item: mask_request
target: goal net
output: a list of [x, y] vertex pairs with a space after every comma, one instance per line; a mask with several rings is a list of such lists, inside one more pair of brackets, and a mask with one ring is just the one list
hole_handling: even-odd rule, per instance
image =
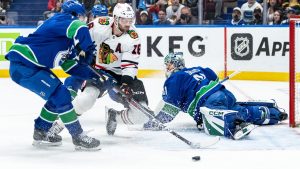
[[289, 79], [290, 97], [289, 108], [290, 112], [289, 115], [290, 127], [294, 127], [299, 126], [300, 122], [300, 16], [294, 16], [290, 18], [289, 32], [290, 52]]

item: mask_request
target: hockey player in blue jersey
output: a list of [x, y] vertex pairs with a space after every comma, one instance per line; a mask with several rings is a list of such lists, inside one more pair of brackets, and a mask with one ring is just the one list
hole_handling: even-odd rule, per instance
[[[43, 98], [46, 102], [41, 111], [39, 117], [35, 120], [33, 137], [34, 141], [33, 145], [60, 145], [62, 140], [61, 136], [49, 132], [53, 122], [59, 117], [62, 120], [72, 137], [72, 141], [76, 148], [91, 150], [98, 150], [100, 145], [100, 141], [94, 138], [87, 136], [83, 131], [79, 122], [75, 111], [71, 102], [71, 97], [70, 93], [66, 88], [50, 69], [59, 66], [67, 73], [81, 79], [93, 79], [97, 80], [98, 76], [91, 71], [88, 66], [95, 57], [95, 46], [91, 39], [88, 28], [84, 22], [85, 18], [85, 10], [81, 4], [73, 0], [69, 0], [62, 4], [63, 13], [58, 13], [38, 27], [36, 31], [26, 37], [21, 36], [17, 38], [14, 44], [10, 49], [6, 56], [10, 63], [10, 75], [13, 81], [23, 87], [28, 89]], [[85, 52], [85, 57], [80, 57], [79, 60], [75, 59], [74, 48], [77, 44]]]
[[[182, 54], [183, 53], [170, 53], [165, 57], [166, 73], [167, 79], [164, 84], [163, 98], [156, 110], [156, 119], [163, 123], [167, 123], [173, 120], [177, 114], [181, 111], [188, 113], [194, 119], [197, 124], [197, 127], [202, 128], [203, 126], [206, 133], [212, 135], [219, 135], [234, 139], [240, 139], [246, 135], [258, 125], [276, 124], [281, 121], [287, 119], [287, 114], [279, 110], [274, 101], [266, 102], [236, 102], [235, 96], [220, 83], [216, 74], [209, 68], [198, 67], [186, 68]], [[162, 129], [154, 120], [151, 120], [143, 125], [145, 129]]]
[[[77, 95], [78, 90], [81, 89], [84, 82], [85, 81], [81, 79], [76, 77], [77, 76], [71, 76], [67, 78], [66, 79], [64, 83], [68, 88], [71, 93], [72, 97], [73, 100]], [[89, 20], [90, 21], [94, 20], [95, 18], [100, 17], [108, 16], [108, 10], [106, 6], [104, 5], [98, 4], [94, 6], [93, 6]], [[81, 49], [77, 49], [80, 50], [77, 52], [80, 52]]]

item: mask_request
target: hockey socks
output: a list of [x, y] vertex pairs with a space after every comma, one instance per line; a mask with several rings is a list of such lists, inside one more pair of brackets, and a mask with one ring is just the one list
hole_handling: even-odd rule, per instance
[[72, 109], [63, 113], [60, 113], [59, 116], [62, 121], [65, 125], [65, 126], [68, 130], [71, 135], [73, 136], [81, 134], [83, 131], [79, 122], [76, 114], [74, 108], [72, 108]]
[[41, 111], [40, 115], [35, 121], [35, 128], [40, 129], [44, 131], [48, 131], [51, 127], [53, 122], [57, 119], [58, 115], [58, 113], [53, 112], [49, 110], [44, 106]]

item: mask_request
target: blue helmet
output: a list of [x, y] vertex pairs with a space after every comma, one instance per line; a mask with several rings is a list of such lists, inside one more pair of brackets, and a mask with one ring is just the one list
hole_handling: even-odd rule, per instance
[[65, 2], [62, 5], [62, 9], [64, 13], [68, 13], [76, 16], [80, 15], [84, 16], [85, 14], [85, 10], [82, 4], [81, 4], [76, 0], [69, 0]]
[[99, 5], [95, 5], [92, 9], [92, 13], [94, 17], [97, 16], [108, 16], [108, 10], [106, 6], [105, 5], [97, 4]]

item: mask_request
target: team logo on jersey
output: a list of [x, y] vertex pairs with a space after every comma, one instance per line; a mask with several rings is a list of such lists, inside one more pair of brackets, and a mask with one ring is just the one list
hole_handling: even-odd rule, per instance
[[128, 33], [130, 37], [134, 39], [138, 38], [138, 36], [137, 32], [136, 32], [133, 30], [129, 30]]
[[102, 25], [109, 25], [109, 18], [107, 17], [100, 17], [98, 21], [99, 24]]
[[98, 55], [98, 59], [99, 63], [108, 64], [115, 62], [117, 60], [118, 60], [117, 56], [114, 55], [114, 51], [112, 50], [108, 44], [104, 43], [103, 42], [100, 46], [100, 49]]
[[248, 33], [243, 33], [245, 34], [233, 34], [231, 37], [231, 55], [234, 60], [251, 60], [253, 55], [253, 39], [252, 35]]

